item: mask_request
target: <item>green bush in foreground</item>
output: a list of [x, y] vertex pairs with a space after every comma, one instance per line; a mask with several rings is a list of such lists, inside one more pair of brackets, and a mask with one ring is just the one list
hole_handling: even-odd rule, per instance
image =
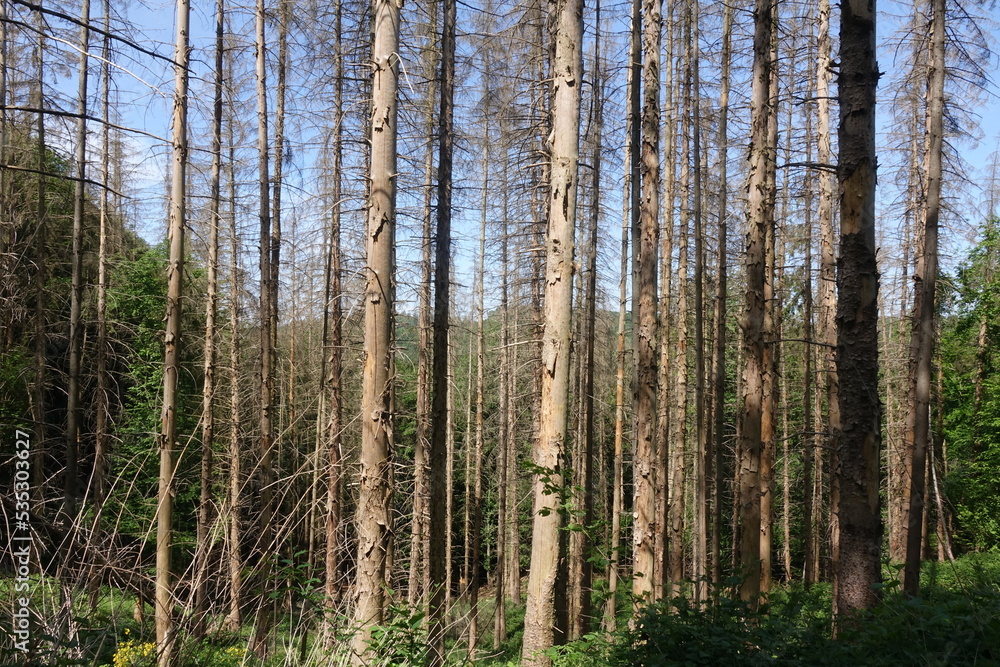
[[605, 665], [612, 667], [633, 667], [735, 665], [837, 666], [841, 665], [903, 666], [1000, 665], [1000, 579], [996, 575], [996, 559], [968, 558], [957, 564], [924, 566], [941, 572], [931, 572], [921, 598], [906, 598], [887, 585], [884, 603], [850, 623], [842, 623], [838, 639], [833, 639], [829, 609], [829, 586], [817, 585], [807, 592], [797, 585], [775, 591], [769, 602], [755, 611], [720, 587], [703, 607], [681, 597], [645, 608], [633, 627], [610, 637], [597, 633], [550, 651], [557, 667]]

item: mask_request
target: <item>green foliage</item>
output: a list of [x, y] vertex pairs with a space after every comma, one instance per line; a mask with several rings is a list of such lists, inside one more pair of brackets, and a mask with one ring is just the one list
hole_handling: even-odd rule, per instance
[[426, 626], [423, 612], [404, 605], [390, 605], [386, 624], [374, 627], [372, 632], [371, 647], [378, 665], [406, 667], [424, 665], [427, 661], [429, 649]]
[[682, 597], [646, 607], [635, 621], [634, 628], [609, 636], [596, 633], [549, 652], [556, 666], [596, 665], [647, 667], [674, 665], [774, 665], [803, 666], [877, 665], [891, 667], [962, 665], [1000, 665], [1000, 558], [980, 559], [968, 557], [955, 564], [927, 564], [923, 599], [914, 599], [893, 593], [877, 608], [841, 628], [838, 639], [832, 639], [829, 585], [814, 585], [808, 592], [799, 586], [776, 589], [767, 603], [756, 610], [726, 592], [734, 582], [715, 589], [710, 600], [703, 606]]
[[[943, 306], [941, 344], [944, 385], [944, 439], [948, 446], [949, 472], [944, 481], [946, 493], [953, 504], [957, 524], [956, 537], [959, 545], [968, 549], [997, 549], [1000, 545], [1000, 453], [1000, 368], [997, 345], [1000, 340], [1000, 274], [997, 270], [1000, 257], [1000, 230], [998, 220], [990, 219], [984, 227], [982, 239], [959, 269], [951, 292], [942, 295]], [[980, 400], [976, 399], [976, 381], [981, 381]]]

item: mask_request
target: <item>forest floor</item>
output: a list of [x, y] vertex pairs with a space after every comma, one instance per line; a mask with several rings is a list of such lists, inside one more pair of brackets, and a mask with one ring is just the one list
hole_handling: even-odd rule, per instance
[[[729, 595], [726, 586], [716, 588], [709, 603], [696, 605], [682, 598], [650, 607], [633, 619], [629, 600], [621, 601], [617, 634], [595, 633], [550, 651], [555, 667], [650, 665], [1000, 665], [1000, 554], [968, 554], [951, 563], [925, 562], [921, 598], [903, 598], [893, 570], [887, 569], [882, 605], [863, 618], [841, 624], [837, 641], [832, 638], [829, 584], [817, 584], [806, 590], [799, 583], [775, 586], [766, 604], [754, 611]], [[134, 596], [104, 588], [92, 599], [90, 591], [62, 588], [52, 579], [31, 580], [32, 642], [39, 649], [28, 662], [11, 642], [19, 593], [12, 578], [0, 580], [0, 618], [7, 636], [0, 640], [0, 665], [89, 665], [93, 667], [137, 667], [155, 664], [154, 628], [150, 614], [136, 618]], [[182, 637], [180, 656], [183, 667], [287, 666], [292, 667], [348, 665], [348, 634], [343, 634], [326, 650], [316, 632], [315, 604], [298, 600], [293, 618], [286, 616], [275, 632], [268, 661], [261, 661], [248, 650], [253, 629], [249, 622], [237, 633], [221, 629], [223, 618], [210, 619], [208, 636], [200, 641]], [[479, 648], [474, 660], [466, 648], [469, 604], [459, 599], [453, 607], [448, 634], [448, 663], [511, 667], [519, 664], [524, 607], [507, 604], [508, 638], [493, 650], [495, 600], [486, 589], [479, 604]], [[390, 608], [389, 620], [375, 635], [380, 666], [424, 665], [427, 649], [423, 614], [398, 603]]]

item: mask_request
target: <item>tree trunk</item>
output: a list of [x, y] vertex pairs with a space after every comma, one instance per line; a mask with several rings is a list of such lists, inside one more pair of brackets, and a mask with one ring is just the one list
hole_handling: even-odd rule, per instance
[[708, 556], [708, 491], [707, 474], [710, 468], [708, 453], [704, 347], [705, 343], [704, 304], [705, 257], [702, 212], [702, 171], [701, 150], [700, 85], [699, 10], [697, 1], [688, 5], [690, 14], [686, 48], [690, 56], [692, 86], [690, 106], [693, 127], [692, 138], [693, 184], [693, 215], [695, 242], [695, 282], [694, 291], [695, 313], [695, 406], [696, 448], [694, 466], [694, 483], [695, 487], [693, 565], [692, 577], [695, 581], [694, 595], [696, 600], [706, 600], [708, 592], [705, 579]]
[[773, 146], [768, 145], [768, 128], [772, 111], [770, 107], [771, 71], [774, 65], [771, 59], [773, 0], [757, 0], [754, 13], [755, 25], [753, 45], [754, 52], [751, 100], [751, 145], [749, 161], [746, 248], [746, 274], [745, 309], [741, 327], [743, 331], [742, 408], [740, 412], [739, 515], [740, 527], [739, 564], [743, 578], [740, 590], [741, 598], [754, 606], [758, 603], [761, 590], [761, 496], [765, 491], [761, 474], [762, 436], [766, 366], [765, 361], [765, 311], [766, 249], [769, 229], [773, 226], [773, 210], [769, 204], [768, 180], [769, 161], [773, 160]]
[[833, 450], [833, 479], [831, 492], [833, 527], [833, 610], [836, 617], [848, 618], [854, 612], [872, 607], [880, 598], [874, 586], [881, 580], [880, 559], [881, 527], [879, 500], [879, 454], [881, 439], [881, 412], [878, 397], [871, 392], [878, 384], [877, 302], [878, 294], [874, 210], [876, 178], [875, 132], [875, 91], [879, 75], [875, 47], [876, 0], [865, 3], [846, 4], [841, 6], [841, 64], [838, 84], [840, 107], [838, 178], [840, 182], [841, 233], [837, 283], [837, 373], [840, 384], [838, 399], [841, 422]]
[[260, 232], [259, 268], [260, 272], [259, 317], [260, 351], [259, 409], [260, 427], [257, 470], [260, 490], [260, 508], [256, 554], [257, 577], [259, 584], [259, 595], [252, 649], [261, 659], [267, 655], [267, 639], [272, 621], [270, 615], [272, 604], [270, 597], [271, 561], [270, 553], [273, 546], [273, 457], [275, 428], [274, 419], [274, 368], [273, 311], [274, 301], [271, 296], [273, 285], [270, 192], [267, 93], [265, 52], [266, 48], [266, 17], [265, 0], [257, 0], [255, 26], [255, 76], [257, 100], [258, 198], [258, 217]]
[[229, 377], [230, 383], [229, 410], [230, 431], [228, 456], [230, 464], [228, 483], [228, 544], [229, 596], [230, 607], [226, 622], [227, 629], [234, 632], [238, 631], [242, 624], [243, 559], [242, 554], [241, 496], [243, 487], [241, 458], [242, 454], [242, 444], [240, 436], [241, 404], [239, 385], [240, 351], [240, 288], [238, 259], [240, 247], [236, 224], [235, 147], [232, 124], [230, 120], [228, 136], [228, 151], [229, 181], [228, 186], [230, 250], [229, 267], [230, 293], [229, 297], [230, 333]]
[[68, 372], [67, 385], [67, 417], [63, 515], [64, 523], [69, 527], [76, 519], [78, 484], [77, 478], [78, 448], [81, 437], [80, 375], [81, 375], [83, 327], [81, 308], [83, 281], [83, 231], [86, 197], [85, 199], [87, 112], [90, 0], [82, 0], [80, 38], [77, 111], [79, 117], [76, 130], [74, 204], [73, 210]]
[[[625, 433], [625, 374], [626, 348], [625, 344], [630, 217], [629, 192], [632, 187], [631, 172], [626, 172], [622, 200], [623, 204], [620, 251], [619, 306], [617, 332], [617, 356], [615, 394], [615, 422], [613, 464], [610, 557], [608, 567], [608, 595], [604, 612], [603, 629], [610, 634], [616, 630], [617, 594], [622, 556], [621, 523], [623, 508], [623, 456]], [[631, 164], [634, 144], [626, 141], [624, 164]], [[632, 68], [630, 68], [630, 88], [637, 84], [631, 76]]]
[[216, 320], [218, 308], [218, 285], [219, 217], [221, 202], [221, 157], [223, 93], [224, 3], [218, 0], [216, 7], [215, 74], [212, 125], [212, 157], [208, 222], [209, 226], [206, 312], [204, 358], [202, 452], [199, 505], [195, 556], [196, 560], [194, 582], [194, 619], [193, 634], [197, 639], [204, 636], [208, 588], [209, 532], [211, 520], [214, 433], [215, 429], [214, 413], [216, 384]]
[[174, 60], [175, 87], [172, 122], [172, 172], [170, 201], [167, 312], [166, 320], [163, 400], [159, 444], [160, 463], [157, 512], [155, 611], [157, 654], [159, 667], [171, 667], [175, 662], [175, 631], [173, 615], [174, 597], [171, 567], [173, 495], [174, 491], [174, 451], [177, 446], [177, 425], [180, 335], [182, 310], [181, 303], [186, 212], [185, 180], [187, 157], [188, 32], [190, 9], [188, 0], [177, 0], [177, 27]]
[[638, 309], [634, 314], [636, 383], [634, 389], [634, 402], [636, 433], [634, 463], [634, 566], [633, 595], [637, 605], [651, 601], [653, 596], [655, 515], [655, 480], [657, 372], [657, 264], [660, 169], [659, 154], [659, 87], [661, 16], [661, 0], [642, 0], [642, 91], [641, 142], [639, 146], [640, 178], [631, 185], [640, 189], [638, 233], [633, 240], [635, 285]]
[[[824, 449], [833, 450], [836, 441], [834, 437], [841, 424], [838, 399], [839, 389], [836, 361], [837, 332], [835, 319], [837, 310], [836, 279], [836, 237], [833, 216], [834, 195], [833, 190], [833, 173], [820, 169], [818, 210], [821, 248], [819, 287], [821, 340], [824, 344], [823, 369], [827, 407], [827, 418], [823, 436], [817, 427], [813, 450], [813, 507], [812, 530], [807, 547], [811, 555], [812, 567], [807, 575], [807, 583], [819, 582], [820, 575], [820, 539], [824, 513]], [[830, 11], [829, 0], [819, 0], [819, 29], [816, 80], [818, 157], [820, 164], [830, 164], [832, 159], [829, 122], [830, 39], [829, 35]], [[820, 411], [816, 410], [816, 418], [820, 420]], [[817, 403], [821, 399], [817, 392]]]
[[927, 451], [930, 445], [930, 412], [932, 364], [934, 349], [935, 295], [938, 266], [938, 225], [941, 203], [945, 68], [945, 3], [941, 0], [933, 0], [931, 59], [927, 90], [927, 110], [929, 143], [926, 180], [927, 185], [926, 204], [924, 208], [923, 251], [919, 258], [916, 276], [914, 312], [910, 346], [910, 383], [905, 446], [913, 458], [909, 486], [909, 507], [906, 531], [906, 556], [903, 580], [903, 592], [914, 597], [919, 593], [922, 524], [925, 504], [925, 476]]
[[[445, 503], [441, 502], [446, 490], [449, 375], [449, 339], [451, 252], [452, 178], [456, 13], [455, 0], [443, 0], [444, 22], [441, 43], [442, 47], [440, 81], [441, 92], [438, 136], [439, 144], [437, 195], [437, 240], [435, 262], [435, 291], [433, 341], [433, 398], [429, 455], [430, 471], [429, 498], [434, 500], [430, 508], [429, 527], [430, 627], [430, 665], [440, 665], [444, 662], [445, 558], [446, 533], [448, 529]], [[482, 335], [482, 315], [480, 311], [480, 339]], [[470, 641], [470, 649], [474, 651], [474, 643]]]
[[583, 69], [582, 65], [583, 5], [582, 0], [554, 0], [549, 9], [554, 22], [555, 52], [552, 71], [553, 107], [551, 141], [551, 170], [546, 248], [545, 319], [543, 339], [540, 431], [534, 450], [533, 530], [522, 658], [526, 666], [547, 666], [551, 660], [541, 653], [553, 644], [555, 588], [559, 565], [559, 535], [561, 524], [559, 489], [563, 486], [561, 469], [565, 445], [569, 384], [574, 231], [578, 185], [579, 127]]
[[721, 578], [721, 541], [724, 474], [723, 470], [726, 381], [727, 295], [727, 277], [728, 258], [727, 254], [728, 150], [728, 124], [733, 7], [727, 2], [723, 9], [722, 46], [720, 87], [718, 144], [720, 153], [718, 170], [719, 184], [717, 291], [714, 320], [716, 328], [714, 346], [714, 421], [715, 491], [714, 518], [712, 526], [712, 581], [717, 584]]
[[[345, 115], [343, 104], [344, 72], [344, 58], [342, 38], [342, 2], [336, 0], [334, 23], [335, 86], [334, 97], [335, 130], [333, 140], [333, 170], [332, 177], [328, 291], [330, 332], [328, 377], [329, 413], [327, 424], [327, 494], [325, 524], [325, 594], [330, 626], [335, 624], [335, 612], [341, 599], [340, 567], [342, 546], [340, 534], [342, 515], [341, 493], [343, 412], [342, 371], [343, 344], [342, 325], [342, 295], [341, 218], [342, 208], [343, 134], [341, 130]], [[328, 627], [326, 638], [327, 645], [332, 645], [335, 636], [333, 627]]]
[[435, 32], [437, 25], [437, 2], [431, 2], [428, 7], [427, 34], [421, 55], [427, 84], [425, 103], [426, 140], [424, 166], [424, 196], [423, 229], [421, 245], [421, 279], [418, 291], [418, 346], [417, 350], [416, 429], [414, 448], [414, 485], [410, 548], [410, 564], [408, 586], [408, 603], [415, 608], [421, 600], [426, 604], [430, 602], [432, 561], [429, 552], [429, 507], [432, 496], [429, 492], [427, 460], [431, 434], [431, 363], [432, 355], [431, 302], [431, 284], [433, 268], [432, 206], [435, 187], [434, 183], [435, 123], [437, 116], [434, 109], [441, 100], [434, 100], [438, 81], [438, 46]]
[[392, 440], [391, 396], [393, 295], [393, 253], [395, 227], [396, 134], [400, 5], [389, 0], [374, 0], [374, 39], [372, 57], [372, 80], [370, 189], [366, 215], [365, 347], [362, 395], [362, 437], [360, 491], [358, 509], [358, 547], [354, 625], [360, 628], [352, 642], [353, 654], [352, 665], [366, 664], [373, 657], [369, 648], [373, 627], [382, 623], [386, 578], [386, 565], [392, 529], [390, 463]]

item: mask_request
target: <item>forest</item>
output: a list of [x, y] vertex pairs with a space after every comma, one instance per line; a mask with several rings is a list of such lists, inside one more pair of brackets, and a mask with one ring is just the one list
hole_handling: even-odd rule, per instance
[[276, 0], [149, 3], [99, 0], [0, 0], [0, 664], [135, 667], [271, 665], [1000, 665], [1000, 162], [996, 67], [997, 7], [972, 0], [683, 2], [579, 0]]

